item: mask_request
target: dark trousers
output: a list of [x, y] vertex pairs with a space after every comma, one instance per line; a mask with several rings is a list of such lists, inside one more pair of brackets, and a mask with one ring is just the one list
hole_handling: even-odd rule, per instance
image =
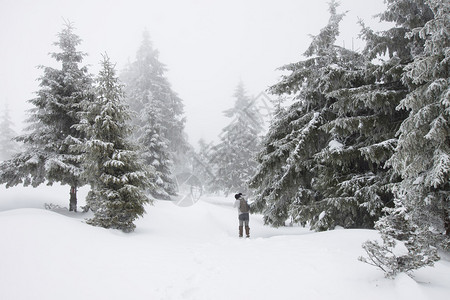
[[239, 226], [244, 226], [245, 223], [245, 227], [248, 227], [249, 225], [249, 213], [243, 213], [239, 214]]

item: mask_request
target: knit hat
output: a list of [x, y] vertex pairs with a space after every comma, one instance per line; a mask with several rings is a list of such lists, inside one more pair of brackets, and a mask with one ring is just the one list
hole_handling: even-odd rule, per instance
[[235, 199], [239, 199], [241, 196], [245, 196], [241, 193], [237, 193], [239, 194], [235, 194]]

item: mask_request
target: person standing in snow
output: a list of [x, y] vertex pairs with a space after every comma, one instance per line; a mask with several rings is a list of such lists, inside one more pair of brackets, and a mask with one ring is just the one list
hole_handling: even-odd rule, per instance
[[242, 193], [237, 193], [235, 197], [234, 207], [238, 209], [239, 229], [239, 237], [243, 237], [243, 228], [245, 224], [246, 237], [248, 238], [250, 237], [249, 218], [249, 206], [246, 199], [244, 198]]

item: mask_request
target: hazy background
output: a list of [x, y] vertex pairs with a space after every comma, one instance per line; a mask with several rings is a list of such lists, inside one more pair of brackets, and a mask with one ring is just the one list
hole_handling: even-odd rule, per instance
[[[329, 17], [327, 0], [231, 0], [223, 1], [189, 0], [150, 1], [128, 0], [124, 1], [110, 0], [0, 0], [0, 111], [8, 104], [17, 134], [23, 128], [27, 110], [31, 107], [27, 102], [38, 89], [38, 79], [43, 72], [35, 67], [41, 65], [59, 67], [47, 53], [60, 50], [53, 45], [66, 19], [74, 23], [75, 32], [82, 40], [79, 50], [89, 53], [83, 64], [89, 65], [90, 73], [97, 74], [102, 53], [107, 52], [119, 72], [128, 61], [133, 61], [142, 39], [143, 30], [148, 30], [155, 48], [160, 52], [160, 59], [167, 67], [166, 75], [172, 85], [173, 90], [183, 99], [187, 119], [186, 128], [191, 143], [195, 146], [200, 138], [210, 141], [215, 140], [228, 121], [221, 112], [231, 107], [235, 100], [232, 95], [239, 81], [243, 81], [250, 95], [255, 96], [277, 81], [280, 75], [276, 68], [299, 60], [311, 41], [310, 34], [316, 35], [322, 27], [326, 25]], [[349, 11], [341, 26], [341, 36], [337, 43], [348, 48], [361, 49], [363, 44], [357, 37], [360, 29], [357, 23], [358, 17], [375, 28], [382, 28], [372, 16], [384, 10], [383, 0], [341, 0], [340, 11]]]

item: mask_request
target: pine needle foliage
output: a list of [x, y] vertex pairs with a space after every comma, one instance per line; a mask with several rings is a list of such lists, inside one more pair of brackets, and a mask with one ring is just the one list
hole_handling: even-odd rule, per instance
[[234, 106], [224, 112], [225, 116], [231, 119], [230, 123], [222, 130], [219, 143], [213, 146], [208, 154], [211, 168], [214, 175], [209, 180], [209, 187], [212, 191], [225, 193], [226, 196], [230, 193], [243, 192], [248, 194], [248, 182], [255, 172], [257, 164], [255, 157], [260, 148], [260, 136], [263, 126], [263, 120], [259, 110], [248, 95], [242, 82], [240, 82], [236, 88], [234, 95], [235, 101]]
[[135, 227], [133, 221], [145, 213], [144, 205], [150, 202], [145, 191], [151, 187], [148, 179], [149, 171], [143, 168], [138, 158], [137, 148], [131, 144], [129, 138], [131, 131], [129, 124], [130, 112], [123, 99], [122, 86], [116, 75], [115, 69], [108, 56], [104, 55], [100, 72], [96, 80], [95, 95], [95, 101], [83, 103], [84, 111], [80, 113], [81, 122], [74, 127], [79, 131], [84, 132], [87, 140], [78, 146], [84, 152], [82, 161], [84, 168], [83, 175], [90, 184], [91, 189], [86, 198], [87, 204], [94, 213], [94, 217], [87, 222], [90, 224], [106, 228], [119, 229], [125, 232], [133, 231]]
[[177, 164], [184, 164], [181, 160], [188, 148], [188, 144], [183, 131], [185, 122], [183, 102], [172, 89], [168, 80], [165, 76], [166, 67], [159, 59], [159, 54], [151, 42], [149, 33], [145, 30], [142, 42], [136, 54], [136, 59], [127, 65], [121, 75], [124, 85], [125, 98], [133, 113], [131, 123], [134, 127], [133, 134], [141, 149], [141, 156], [146, 164], [153, 167], [156, 171], [152, 180], [156, 188], [152, 192], [153, 197], [159, 199], [168, 199], [176, 194], [176, 189], [172, 174]]
[[74, 32], [74, 28], [71, 23], [67, 23], [58, 35], [58, 41], [54, 43], [61, 51], [51, 53], [51, 57], [61, 64], [61, 69], [40, 66], [44, 73], [39, 79], [40, 88], [37, 92], [37, 97], [29, 101], [33, 107], [30, 111], [28, 122], [30, 124], [27, 129], [28, 133], [18, 137], [17, 141], [24, 143], [24, 150], [0, 166], [0, 183], [6, 183], [7, 187], [23, 184], [25, 186], [31, 185], [35, 187], [45, 182], [52, 184], [57, 182], [71, 186], [71, 197], [70, 210], [76, 210], [76, 188], [84, 184], [81, 174], [82, 170], [80, 163], [80, 152], [75, 151], [71, 148], [84, 138], [84, 133], [74, 130], [73, 125], [79, 123], [78, 113], [81, 109], [80, 104], [84, 101], [91, 101], [92, 79], [86, 67], [80, 66], [86, 54], [76, 49], [82, 41]]
[[[423, 1], [389, 0], [387, 12], [380, 16], [385, 19], [393, 21], [402, 28], [405, 39], [412, 45], [409, 49], [411, 58], [407, 63], [401, 75], [401, 81], [408, 88], [408, 92], [396, 109], [408, 111], [408, 116], [401, 124], [397, 133], [398, 139], [394, 154], [387, 162], [403, 180], [395, 186], [395, 208], [386, 211], [387, 215], [376, 223], [382, 237], [382, 242], [368, 241], [363, 246], [369, 256], [360, 259], [381, 268], [389, 278], [401, 272], [411, 274], [414, 270], [427, 266], [432, 266], [439, 258], [437, 250], [448, 251], [450, 243], [450, 221], [449, 217], [450, 207], [450, 194], [449, 175], [450, 171], [449, 108], [449, 58], [450, 48], [448, 24], [450, 16], [450, 5], [449, 1], [433, 0]], [[400, 244], [405, 249], [399, 254], [395, 251]]]

